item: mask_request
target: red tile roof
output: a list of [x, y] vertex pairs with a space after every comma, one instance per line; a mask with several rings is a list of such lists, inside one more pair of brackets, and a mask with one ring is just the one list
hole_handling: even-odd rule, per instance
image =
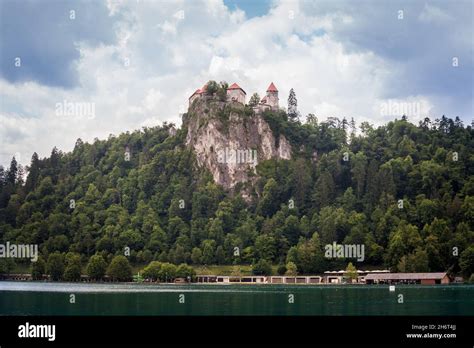
[[197, 89], [189, 98], [189, 99], [195, 95], [196, 94], [201, 94], [201, 89]]
[[233, 83], [232, 85], [227, 88], [229, 89], [241, 89], [241, 88], [237, 83]]
[[239, 89], [243, 91], [242, 92], [245, 94], [247, 93], [236, 83], [234, 83], [226, 89], [231, 90]]
[[272, 81], [267, 90], [267, 92], [278, 92], [277, 88], [276, 87], [273, 83]]

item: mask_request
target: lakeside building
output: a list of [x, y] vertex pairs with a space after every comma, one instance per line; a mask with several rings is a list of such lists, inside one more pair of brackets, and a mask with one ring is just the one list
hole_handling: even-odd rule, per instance
[[[341, 284], [345, 282], [349, 278], [347, 270], [341, 270], [339, 271], [328, 271], [324, 272], [325, 276], [325, 283], [330, 284]], [[381, 273], [390, 273], [390, 270], [356, 270], [357, 274], [357, 278], [349, 281], [349, 283], [356, 283], [365, 284], [365, 278], [368, 274]]]
[[348, 277], [348, 272], [344, 270], [338, 271], [326, 271], [323, 276], [319, 275], [275, 276], [258, 276], [254, 275], [250, 276], [228, 276], [206, 275], [197, 275], [194, 282], [201, 283], [220, 283], [227, 284], [231, 283], [252, 284], [343, 284], [348, 283], [361, 284], [365, 284], [365, 278], [368, 273], [389, 273], [389, 270], [377, 270], [367, 271], [357, 270], [357, 278], [351, 281], [347, 281]]
[[373, 270], [369, 271], [357, 270], [357, 278], [350, 279], [347, 271], [341, 270], [339, 271], [328, 271], [324, 272], [324, 276], [317, 275], [295, 276], [227, 276], [205, 275], [197, 275], [195, 282], [200, 283], [215, 283], [228, 284], [232, 283], [247, 284], [347, 284], [420, 284], [424, 285], [447, 284], [451, 282], [449, 277], [446, 272], [424, 273], [392, 273], [388, 270]]
[[438, 272], [434, 273], [396, 273], [374, 274], [370, 274], [365, 277], [366, 284], [420, 284], [424, 285], [445, 284], [450, 284], [450, 279], [446, 272]]
[[[346, 284], [419, 284], [423, 285], [450, 284], [451, 280], [446, 272], [422, 273], [391, 273], [387, 270], [377, 270], [367, 271], [357, 270], [357, 278], [351, 279], [344, 269], [339, 271], [328, 271], [324, 272], [324, 276], [317, 275], [277, 276], [262, 276], [256, 275], [234, 276], [202, 275], [197, 275], [194, 280], [182, 278], [176, 278], [173, 282], [179, 284], [194, 283], [237, 284], [327, 284], [331, 285]], [[0, 274], [0, 280], [9, 281], [33, 281], [31, 274]], [[86, 275], [81, 275], [80, 282], [94, 282]], [[101, 282], [113, 282], [113, 280], [109, 277], [105, 275]], [[45, 274], [41, 277], [43, 281], [50, 281], [50, 277]], [[456, 277], [454, 283], [462, 283], [462, 277]], [[150, 282], [150, 280], [145, 280], [145, 282]]]
[[196, 283], [221, 283], [228, 284], [232, 283], [251, 284], [318, 284], [323, 283], [323, 277], [319, 276], [251, 276], [226, 276], [204, 275], [196, 275]]

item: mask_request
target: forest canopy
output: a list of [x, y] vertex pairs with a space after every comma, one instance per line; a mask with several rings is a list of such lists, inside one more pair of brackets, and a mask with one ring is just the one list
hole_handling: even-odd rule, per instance
[[[471, 276], [474, 265], [474, 148], [472, 127], [445, 117], [432, 121], [427, 118], [415, 126], [404, 117], [377, 128], [363, 122], [357, 130], [355, 122], [333, 118], [320, 123], [315, 115], [308, 115], [305, 123], [282, 112], [266, 111], [263, 116], [274, 133], [284, 134], [293, 146], [292, 160], [270, 160], [259, 163], [255, 198], [249, 203], [238, 194], [225, 191], [214, 183], [209, 172], [197, 166], [194, 155], [184, 144], [186, 129], [180, 129], [173, 136], [170, 124], [126, 133], [88, 144], [78, 139], [72, 152], [64, 153], [54, 148], [49, 157], [40, 159], [35, 152], [28, 167], [22, 168], [13, 157], [9, 168], [0, 168], [0, 243], [39, 244], [42, 266], [61, 271], [61, 261], [70, 280], [78, 277], [76, 264], [88, 265], [94, 277], [105, 273], [113, 258], [129, 250], [129, 263], [145, 265], [155, 260], [164, 269], [185, 263], [195, 265], [255, 264], [256, 272], [267, 273], [269, 265], [280, 265], [281, 272], [308, 274], [346, 267], [348, 260], [330, 260], [324, 257], [324, 245], [334, 243], [364, 244], [366, 256], [363, 262], [352, 261], [356, 267], [387, 267], [394, 271], [447, 271]], [[3, 271], [12, 269], [11, 260], [1, 260]]]

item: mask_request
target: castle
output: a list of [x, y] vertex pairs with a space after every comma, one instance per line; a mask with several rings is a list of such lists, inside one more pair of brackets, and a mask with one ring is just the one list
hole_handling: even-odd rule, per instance
[[[257, 112], [261, 112], [265, 110], [278, 110], [279, 106], [278, 90], [272, 81], [267, 89], [266, 94], [253, 109]], [[236, 83], [234, 83], [227, 88], [227, 101], [238, 102], [245, 105], [246, 99], [246, 92]], [[206, 94], [207, 84], [205, 84], [201, 89], [197, 89], [189, 98], [189, 107], [193, 102], [193, 101], [200, 98]]]

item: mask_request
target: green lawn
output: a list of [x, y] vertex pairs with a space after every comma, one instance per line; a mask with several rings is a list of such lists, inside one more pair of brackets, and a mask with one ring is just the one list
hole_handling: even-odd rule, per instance
[[[208, 265], [206, 266], [192, 266], [195, 270], [197, 274], [222, 275], [240, 275], [252, 275], [252, 267], [249, 265]], [[278, 265], [272, 265], [272, 274], [276, 274]]]

